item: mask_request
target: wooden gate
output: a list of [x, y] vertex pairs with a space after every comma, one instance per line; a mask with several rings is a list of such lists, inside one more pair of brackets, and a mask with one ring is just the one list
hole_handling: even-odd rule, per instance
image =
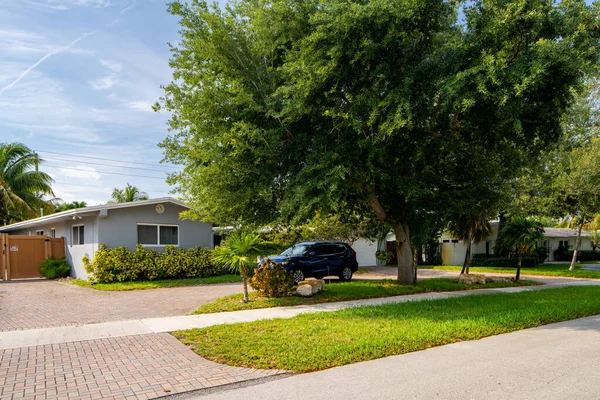
[[4, 279], [10, 280], [15, 279], [38, 278], [42, 277], [40, 270], [41, 262], [48, 258], [65, 258], [65, 249], [64, 238], [51, 238], [47, 236], [14, 236], [6, 234], [0, 234], [0, 245], [2, 249], [2, 254], [0, 258], [0, 276]]

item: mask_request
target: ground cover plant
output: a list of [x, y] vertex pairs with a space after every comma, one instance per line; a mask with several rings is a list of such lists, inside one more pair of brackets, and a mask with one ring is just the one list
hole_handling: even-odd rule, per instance
[[489, 336], [592, 315], [600, 313], [600, 286], [581, 286], [489, 295], [477, 295], [429, 301], [410, 302], [371, 307], [353, 308], [335, 312], [307, 314], [288, 319], [267, 320], [174, 332], [174, 336], [190, 347], [201, 356], [217, 362], [235, 366], [287, 370], [297, 372], [307, 372], [410, 352], [460, 341], [477, 339]]
[[92, 288], [96, 290], [107, 291], [118, 291], [141, 290], [163, 288], [200, 285], [203, 284], [213, 284], [241, 282], [241, 279], [238, 275], [227, 274], [221, 275], [203, 278], [170, 279], [166, 280], [142, 281], [133, 281], [106, 283], [99, 283], [95, 284], [84, 280], [68, 280], [78, 286]]
[[539, 284], [533, 281], [509, 282], [494, 282], [483, 285], [469, 285], [457, 283], [457, 279], [436, 278], [419, 280], [416, 285], [400, 285], [391, 280], [370, 280], [346, 282], [334, 282], [326, 285], [324, 291], [316, 294], [309, 298], [293, 296], [291, 297], [273, 298], [264, 297], [257, 293], [250, 293], [250, 301], [246, 303], [241, 303], [242, 295], [238, 294], [224, 297], [202, 306], [193, 313], [199, 314], [267, 308], [271, 307], [303, 305], [372, 298], [376, 298], [430, 292], [438, 292], [488, 288], [495, 288], [534, 285]]
[[54, 279], [63, 278], [69, 276], [71, 268], [66, 262], [64, 258], [60, 259], [48, 258], [41, 263], [40, 270], [42, 276], [48, 279]]

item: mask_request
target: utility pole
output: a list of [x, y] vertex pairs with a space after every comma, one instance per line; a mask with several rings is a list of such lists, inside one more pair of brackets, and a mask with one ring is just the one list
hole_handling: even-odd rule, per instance
[[39, 157], [38, 153], [34, 151], [35, 159], [35, 171], [38, 172], [39, 172]]

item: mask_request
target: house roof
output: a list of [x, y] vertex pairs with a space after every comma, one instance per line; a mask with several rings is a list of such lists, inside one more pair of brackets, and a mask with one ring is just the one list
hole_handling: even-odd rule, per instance
[[84, 216], [91, 213], [106, 210], [126, 208], [163, 203], [172, 203], [188, 209], [191, 208], [176, 199], [169, 197], [123, 203], [108, 204], [93, 206], [68, 210], [20, 222], [5, 226], [0, 227], [0, 232], [5, 232], [34, 226], [52, 221], [65, 220], [77, 215]]
[[[544, 228], [545, 234], [543, 235], [547, 238], [560, 238], [577, 237], [577, 230], [573, 229], [565, 228]], [[581, 234], [582, 237], [587, 237], [591, 236], [591, 233], [586, 231], [582, 231]]]

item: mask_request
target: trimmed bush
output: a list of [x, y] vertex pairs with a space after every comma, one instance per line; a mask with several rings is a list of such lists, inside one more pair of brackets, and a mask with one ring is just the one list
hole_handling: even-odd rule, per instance
[[212, 250], [198, 247], [189, 249], [178, 248], [173, 246], [167, 246], [162, 254], [154, 250], [149, 250], [139, 244], [134, 252], [122, 246], [111, 249], [102, 244], [95, 254], [93, 262], [86, 256], [82, 260], [91, 280], [100, 283], [106, 283], [145, 280], [174, 279], [215, 276], [221, 274], [221, 268], [212, 262]]
[[58, 259], [48, 258], [42, 262], [40, 269], [42, 276], [48, 279], [54, 279], [63, 278], [69, 276], [71, 268], [66, 263], [66, 259]]
[[267, 297], [286, 297], [292, 295], [294, 288], [294, 282], [291, 274], [284, 269], [281, 263], [277, 263], [267, 258], [259, 267], [255, 269], [252, 277], [249, 281], [250, 286], [259, 293]]
[[[518, 258], [495, 258], [484, 255], [484, 257], [480, 254], [474, 254], [471, 260], [471, 266], [484, 267], [507, 268], [517, 268]], [[537, 258], [533, 257], [523, 257], [522, 264], [522, 268], [529, 268], [537, 266]]]

